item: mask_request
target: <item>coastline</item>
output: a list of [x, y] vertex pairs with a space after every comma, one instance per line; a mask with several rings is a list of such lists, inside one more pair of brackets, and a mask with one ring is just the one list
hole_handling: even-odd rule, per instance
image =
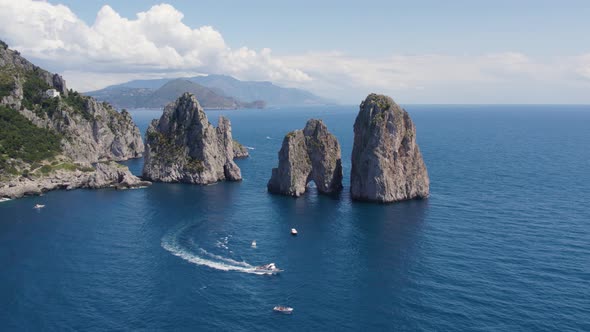
[[113, 162], [106, 163], [97, 163], [93, 171], [75, 170], [57, 170], [49, 174], [37, 177], [30, 177], [20, 176], [1, 183], [0, 190], [0, 202], [30, 196], [37, 196], [49, 191], [58, 190], [71, 190], [81, 188], [93, 189], [114, 188], [118, 190], [139, 188], [151, 185], [151, 182], [143, 180], [132, 174], [126, 166]]

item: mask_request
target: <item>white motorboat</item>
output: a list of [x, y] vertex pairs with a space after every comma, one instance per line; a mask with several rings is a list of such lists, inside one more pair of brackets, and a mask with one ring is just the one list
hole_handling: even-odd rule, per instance
[[269, 263], [269, 264], [258, 266], [257, 265], [254, 269], [254, 272], [266, 274], [279, 274], [277, 273], [284, 271], [276, 267], [277, 266], [273, 263]]
[[257, 245], [256, 241], [254, 240], [253, 242], [252, 240], [251, 247], [255, 248]]
[[294, 228], [291, 229], [291, 234], [293, 235], [297, 235], [298, 233], [296, 229]]
[[40, 209], [45, 207], [45, 205], [40, 204], [36, 204], [34, 207], [34, 209]]
[[291, 314], [293, 312], [293, 308], [292, 307], [284, 306], [275, 306], [273, 309], [273, 311], [287, 314]]

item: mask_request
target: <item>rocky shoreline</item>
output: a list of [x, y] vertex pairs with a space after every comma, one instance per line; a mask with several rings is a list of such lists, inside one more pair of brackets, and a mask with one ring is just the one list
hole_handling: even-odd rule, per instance
[[5, 183], [0, 188], [0, 198], [4, 198], [13, 199], [28, 196], [40, 195], [49, 191], [62, 189], [69, 190], [81, 188], [96, 189], [104, 188], [127, 189], [146, 187], [152, 184], [151, 182], [143, 180], [131, 174], [128, 168], [115, 162], [109, 162], [105, 163], [97, 163], [93, 171], [77, 169], [75, 170], [58, 170], [47, 175], [26, 177], [22, 176]]

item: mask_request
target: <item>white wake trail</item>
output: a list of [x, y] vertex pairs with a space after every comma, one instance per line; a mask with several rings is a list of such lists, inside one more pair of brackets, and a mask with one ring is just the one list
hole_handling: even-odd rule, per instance
[[208, 256], [214, 259], [225, 262], [232, 265], [245, 267], [248, 268], [253, 268], [255, 267], [249, 264], [244, 261], [238, 261], [218, 255], [217, 255], [210, 253], [204, 249], [200, 248], [199, 249], [199, 250], [203, 255]]
[[212, 254], [201, 248], [198, 249], [202, 256], [195, 253], [183, 247], [181, 243], [177, 241], [187, 227], [182, 227], [177, 230], [170, 232], [163, 237], [161, 243], [162, 248], [174, 255], [194, 264], [206, 266], [215, 269], [225, 271], [234, 271], [262, 275], [265, 273], [255, 271], [255, 267], [243, 261], [241, 262], [221, 256]]

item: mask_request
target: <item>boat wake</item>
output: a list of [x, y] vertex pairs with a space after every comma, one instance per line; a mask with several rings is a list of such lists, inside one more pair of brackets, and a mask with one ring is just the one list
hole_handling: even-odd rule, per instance
[[245, 147], [249, 150], [255, 150], [255, 148], [253, 147], [247, 146]]
[[179, 257], [193, 264], [206, 266], [217, 270], [228, 271], [236, 271], [244, 273], [248, 273], [262, 275], [266, 274], [265, 272], [257, 271], [256, 267], [244, 261], [238, 261], [218, 255], [213, 254], [200, 247], [198, 248], [197, 253], [181, 243], [183, 242], [181, 240], [184, 234], [191, 226], [184, 226], [172, 231], [163, 237], [161, 243], [162, 248], [166, 250], [175, 256]]

